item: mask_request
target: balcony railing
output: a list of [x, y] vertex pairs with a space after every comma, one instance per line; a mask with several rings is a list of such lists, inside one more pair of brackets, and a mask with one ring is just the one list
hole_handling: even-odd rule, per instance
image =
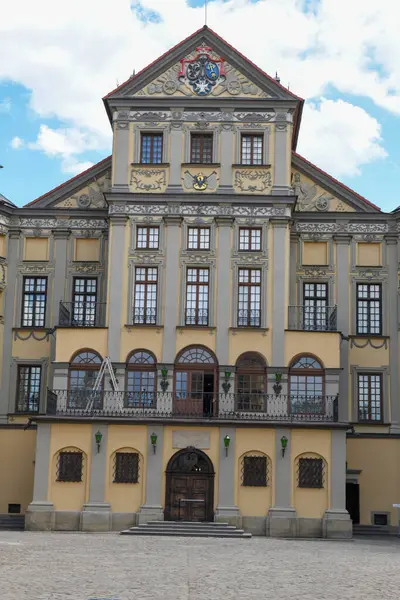
[[16, 411], [18, 413], [38, 413], [40, 404], [40, 393], [36, 392], [21, 391], [17, 394]]
[[96, 416], [141, 419], [194, 419], [271, 421], [304, 422], [334, 422], [338, 420], [338, 396], [304, 396], [232, 393], [232, 394], [153, 392], [126, 392], [79, 390], [48, 390], [47, 415], [86, 417]]
[[80, 301], [68, 302], [60, 301], [59, 322], [59, 327], [101, 327], [105, 325], [106, 304], [92, 301]]
[[261, 310], [255, 309], [248, 310], [246, 309], [238, 309], [237, 322], [238, 327], [261, 327]]
[[288, 321], [288, 326], [289, 330], [314, 331], [337, 331], [337, 306], [289, 306]]
[[185, 324], [187, 325], [208, 326], [208, 309], [186, 309], [185, 314]]
[[157, 319], [157, 308], [143, 308], [134, 308], [132, 315], [133, 320], [133, 324], [145, 324], [156, 325]]

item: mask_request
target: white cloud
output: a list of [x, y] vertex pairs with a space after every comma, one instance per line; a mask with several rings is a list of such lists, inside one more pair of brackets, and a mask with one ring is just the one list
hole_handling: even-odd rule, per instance
[[12, 103], [11, 98], [7, 97], [1, 100], [0, 101], [0, 113], [8, 113], [11, 111]]
[[342, 100], [332, 101], [323, 98], [319, 104], [310, 102], [304, 106], [303, 129], [299, 141], [299, 152], [323, 169], [335, 176], [340, 177], [360, 175], [360, 166], [386, 157], [387, 153], [382, 146], [381, 131], [380, 124], [363, 109]]
[[[64, 129], [39, 133], [36, 144], [49, 154], [61, 156], [75, 147], [79, 150], [93, 147], [95, 137], [99, 149], [109, 148], [110, 127], [100, 98], [128, 77], [134, 69], [139, 70], [203, 24], [204, 8], [189, 8], [184, 0], [141, 0], [144, 11], [158, 11], [163, 19], [161, 23], [143, 23], [130, 8], [131, 0], [113, 0], [111, 17], [109, 0], [73, 0], [57, 4], [57, 11], [49, 0], [21, 0], [3, 7], [0, 25], [0, 56], [8, 56], [0, 65], [0, 77], [20, 83], [31, 90], [31, 108], [42, 117], [57, 117], [69, 126]], [[322, 97], [331, 85], [342, 93], [368, 97], [377, 105], [400, 116], [400, 45], [398, 31], [400, 8], [393, 0], [296, 0], [259, 0], [258, 4], [247, 0], [216, 0], [208, 5], [208, 24], [224, 38], [269, 73], [279, 72], [283, 83], [296, 93], [308, 99]], [[352, 164], [350, 171], [356, 172], [365, 159], [365, 146], [367, 142], [369, 161], [381, 158], [379, 138], [374, 143], [373, 122], [365, 112], [369, 135], [363, 136], [355, 133], [346, 119], [341, 136], [336, 136], [337, 151], [330, 161], [331, 168], [344, 173], [344, 162]], [[334, 132], [349, 113], [341, 109], [329, 109], [308, 108], [303, 129], [308, 125], [309, 131], [302, 133], [302, 147], [312, 149], [320, 142], [322, 115], [331, 120], [326, 122], [326, 130]], [[325, 149], [319, 152], [324, 158]]]
[[24, 142], [20, 137], [16, 136], [11, 140], [10, 145], [13, 149], [20, 149], [24, 146]]

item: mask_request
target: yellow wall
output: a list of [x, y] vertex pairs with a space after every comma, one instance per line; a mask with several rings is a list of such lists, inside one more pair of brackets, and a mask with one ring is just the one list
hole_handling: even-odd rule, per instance
[[[48, 339], [36, 340], [32, 337], [25, 339], [23, 338], [30, 334], [31, 330], [28, 331], [21, 329], [18, 334], [24, 339], [13, 339], [12, 346], [12, 356], [27, 359], [40, 359], [43, 357], [49, 356], [50, 350], [50, 335]], [[40, 338], [43, 337], [43, 331], [36, 331], [36, 335]]]
[[309, 353], [319, 358], [325, 368], [340, 368], [340, 334], [332, 332], [321, 332], [285, 331], [285, 366], [289, 365], [295, 356], [301, 354]]
[[33, 261], [47, 261], [49, 258], [48, 254], [49, 240], [48, 238], [42, 238], [26, 237], [24, 247], [24, 260]]
[[6, 255], [7, 237], [4, 235], [0, 235], [0, 255], [1, 257], [5, 257]]
[[382, 511], [391, 513], [391, 524], [396, 525], [398, 521], [397, 509], [393, 508], [393, 504], [400, 503], [400, 439], [363, 439], [349, 438], [347, 442], [347, 469], [361, 469], [361, 473], [358, 477], [360, 488], [360, 524], [372, 524], [371, 517], [371, 511]]
[[24, 513], [32, 500], [33, 494], [34, 467], [36, 436], [36, 431], [32, 429], [25, 431], [22, 429], [9, 429], [0, 429], [0, 513], [8, 513], [8, 504], [21, 504], [21, 512]]
[[218, 476], [219, 454], [219, 427], [195, 427], [185, 426], [181, 427], [177, 426], [167, 426], [164, 427], [163, 469], [162, 496], [162, 505], [165, 506], [166, 481], [165, 472], [170, 458], [180, 449], [176, 448], [173, 448], [173, 441], [172, 437], [173, 431], [183, 430], [184, 431], [192, 431], [202, 433], [209, 433], [210, 439], [210, 449], [202, 449], [203, 452], [208, 455], [213, 465], [215, 474], [214, 485], [214, 509], [218, 503]]
[[[331, 432], [327, 430], [318, 431], [303, 429], [291, 431], [290, 453], [292, 464], [292, 504], [296, 509], [297, 517], [322, 518], [325, 512], [329, 507], [330, 470], [331, 458]], [[301, 455], [318, 458], [322, 457], [325, 461], [324, 480], [324, 487], [320, 489], [301, 488], [297, 487], [297, 460]]]
[[72, 356], [79, 350], [85, 348], [89, 348], [96, 351], [104, 358], [107, 354], [107, 335], [108, 331], [104, 329], [80, 328], [72, 329], [57, 328], [56, 341], [55, 362], [70, 362]]
[[[110, 503], [112, 512], [137, 512], [145, 500], [145, 480], [146, 472], [148, 437], [148, 427], [144, 425], [135, 426], [127, 425], [110, 425], [108, 429], [107, 454], [108, 458], [107, 465], [105, 500]], [[140, 456], [139, 461], [139, 480], [137, 484], [127, 484], [113, 483], [114, 455], [116, 451], [125, 452], [138, 452]]]
[[141, 348], [151, 351], [156, 357], [157, 361], [161, 361], [162, 355], [162, 350], [163, 332], [162, 328], [154, 328], [135, 326], [130, 327], [126, 327], [122, 330], [121, 339], [121, 345], [120, 358], [121, 362], [125, 362], [128, 356], [133, 350]]
[[256, 330], [252, 331], [247, 330], [245, 331], [235, 330], [237, 331], [230, 331], [229, 338], [229, 364], [233, 365], [236, 363], [237, 359], [242, 353], [251, 351], [258, 352], [264, 356], [268, 364], [271, 364], [271, 332], [261, 332]]
[[[275, 471], [274, 467], [275, 461], [275, 429], [249, 429], [241, 428], [236, 430], [235, 451], [235, 460], [237, 465], [235, 473], [235, 503], [243, 516], [265, 516], [274, 502], [275, 486]], [[245, 455], [268, 456], [268, 487], [248, 487], [242, 485], [242, 460]]]
[[100, 259], [100, 240], [91, 238], [77, 238], [75, 241], [75, 251], [74, 260], [84, 262], [84, 261], [93, 262], [98, 262]]
[[361, 266], [381, 266], [382, 262], [382, 243], [367, 243], [357, 243], [357, 264]]
[[[91, 454], [92, 432], [92, 424], [53, 423], [51, 427], [50, 456], [51, 465], [49, 487], [49, 499], [54, 505], [55, 510], [61, 510], [80, 511], [84, 503], [87, 501], [89, 489], [90, 459]], [[83, 460], [83, 469], [82, 482], [57, 482], [57, 465], [58, 453], [62, 450], [76, 450], [79, 449], [84, 453]]]
[[327, 242], [303, 242], [303, 258], [302, 263], [305, 265], [328, 265], [328, 246]]

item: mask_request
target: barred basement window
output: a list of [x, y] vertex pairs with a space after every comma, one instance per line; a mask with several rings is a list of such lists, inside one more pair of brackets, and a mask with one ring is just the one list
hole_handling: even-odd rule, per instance
[[114, 460], [114, 483], [138, 483], [139, 477], [139, 454], [131, 452], [116, 452]]
[[268, 468], [267, 457], [263, 456], [244, 456], [242, 463], [242, 486], [268, 486]]
[[82, 452], [76, 451], [64, 451], [59, 453], [57, 465], [57, 481], [62, 482], [82, 482], [83, 456]]
[[300, 458], [298, 461], [298, 488], [324, 488], [324, 462], [322, 458]]

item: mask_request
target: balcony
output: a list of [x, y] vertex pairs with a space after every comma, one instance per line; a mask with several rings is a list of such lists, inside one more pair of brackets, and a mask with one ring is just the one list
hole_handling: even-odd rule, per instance
[[288, 313], [288, 330], [313, 331], [320, 331], [333, 332], [337, 331], [337, 306], [306, 306], [289, 306]]
[[59, 322], [59, 327], [104, 327], [106, 318], [106, 304], [97, 302], [85, 301], [66, 302], [60, 301]]
[[250, 394], [175, 393], [169, 392], [127, 392], [79, 390], [48, 390], [47, 415], [62, 417], [110, 417], [140, 420], [152, 419], [193, 419], [278, 422], [336, 422], [338, 418], [338, 396], [303, 397], [286, 395]]
[[237, 316], [237, 327], [252, 327], [259, 328], [261, 325], [261, 310], [257, 309], [253, 309], [249, 310], [245, 309], [239, 309]]

